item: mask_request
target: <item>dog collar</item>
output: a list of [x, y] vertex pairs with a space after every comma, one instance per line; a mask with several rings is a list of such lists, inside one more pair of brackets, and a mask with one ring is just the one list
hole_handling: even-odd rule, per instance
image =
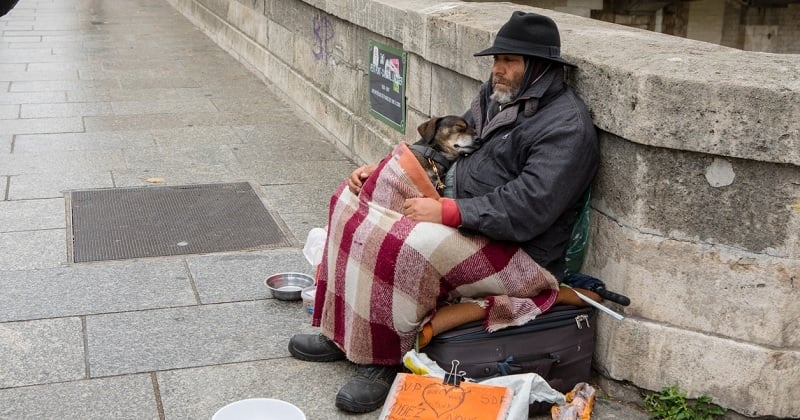
[[430, 147], [416, 144], [411, 144], [409, 148], [418, 152], [426, 159], [432, 160], [443, 167], [443, 169], [446, 173], [452, 163], [434, 149]]

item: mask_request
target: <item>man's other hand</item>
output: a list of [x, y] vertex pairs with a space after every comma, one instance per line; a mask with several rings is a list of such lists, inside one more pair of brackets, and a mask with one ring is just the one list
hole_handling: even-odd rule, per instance
[[377, 163], [372, 165], [368, 165], [362, 166], [353, 171], [350, 176], [348, 180], [348, 185], [349, 189], [353, 194], [358, 195], [360, 192], [364, 182], [377, 168]]
[[426, 222], [442, 223], [442, 206], [439, 201], [431, 198], [411, 198], [405, 200], [403, 207], [403, 215], [415, 221]]

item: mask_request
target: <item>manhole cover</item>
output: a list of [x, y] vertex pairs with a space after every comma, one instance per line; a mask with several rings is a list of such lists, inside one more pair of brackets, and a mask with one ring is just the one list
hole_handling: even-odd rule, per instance
[[73, 262], [83, 262], [111, 260], [282, 247], [290, 245], [276, 221], [269, 213], [250, 184], [244, 183], [149, 187], [70, 191]]

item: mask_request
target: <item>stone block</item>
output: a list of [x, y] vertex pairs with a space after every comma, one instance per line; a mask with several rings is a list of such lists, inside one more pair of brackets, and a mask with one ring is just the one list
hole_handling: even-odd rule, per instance
[[312, 46], [310, 37], [305, 37], [294, 35], [295, 37], [294, 41], [293, 56], [290, 62], [296, 72], [300, 74], [307, 83], [312, 84], [322, 91], [330, 94], [334, 69], [327, 56], [316, 54], [318, 46]]
[[[595, 122], [601, 128], [634, 142], [656, 146], [696, 151], [732, 157], [796, 164], [798, 160], [800, 129], [797, 124], [778, 117], [798, 112], [800, 92], [792, 88], [789, 75], [798, 65], [780, 54], [760, 54], [756, 56], [751, 53], [701, 42], [667, 36], [597, 21], [588, 22], [581, 17], [553, 14], [562, 29], [562, 43], [565, 56], [581, 66], [578, 88], [585, 99], [594, 109], [602, 105], [605, 111], [596, 115]], [[765, 66], [776, 69], [768, 75], [761, 71]]]
[[267, 48], [269, 44], [269, 29], [270, 21], [263, 13], [255, 17], [255, 39], [256, 43], [257, 43], [265, 48]]
[[3, 126], [4, 133], [14, 135], [23, 134], [60, 133], [80, 132], [84, 131], [84, 127], [83, 122], [80, 117], [68, 117], [66, 118], [31, 118], [3, 120]]
[[345, 179], [355, 168], [349, 160], [315, 160], [298, 161], [294, 159], [290, 161], [264, 161], [259, 165], [249, 166], [246, 170], [249, 177], [256, 180], [263, 185], [312, 184], [330, 185], [331, 191], [337, 184]]
[[270, 20], [298, 35], [303, 33], [310, 32], [313, 25], [314, 16], [318, 16], [321, 11], [303, 1], [293, 0], [266, 0], [266, 6], [265, 13]]
[[[309, 80], [305, 78], [302, 74], [293, 71], [288, 74], [288, 82], [285, 87], [287, 95], [295, 101], [299, 108], [309, 115], [310, 117], [318, 120], [324, 118], [325, 110], [325, 103], [332, 99]], [[314, 95], [309, 95], [310, 92], [314, 92]]]
[[786, 397], [794, 392], [800, 384], [800, 352], [788, 348], [782, 349], [764, 347], [704, 334], [632, 317], [619, 322], [609, 318], [599, 318], [595, 359], [600, 370], [617, 380], [631, 381], [641, 387], [655, 391], [674, 383], [692, 399], [704, 395], [711, 397], [714, 403], [751, 417], [770, 415], [780, 417], [794, 417], [800, 410], [800, 402], [796, 399]]
[[44, 155], [57, 151], [102, 150], [127, 149], [134, 150], [145, 147], [151, 147], [155, 145], [154, 140], [150, 132], [142, 131], [129, 131], [120, 133], [110, 132], [80, 133], [67, 133], [20, 135], [15, 137], [14, 146], [15, 153], [36, 155], [40, 154]]
[[[318, 212], [322, 214], [327, 214], [331, 196], [340, 183], [345, 180], [357, 166], [341, 167], [341, 172], [331, 172], [329, 177], [323, 181], [313, 183], [281, 184], [267, 185], [261, 186], [270, 204], [270, 208], [282, 215], [299, 213]], [[303, 240], [305, 236], [301, 235], [298, 239]]]
[[6, 418], [53, 418], [144, 419], [159, 418], [158, 406], [154, 392], [154, 385], [149, 375], [128, 375], [119, 377], [74, 381], [37, 386], [4, 389], [0, 389], [0, 415]]
[[66, 102], [67, 94], [63, 91], [46, 91], [44, 92], [4, 92], [2, 96], [0, 96], [0, 104], [17, 104], [40, 103], [53, 103]]
[[307, 212], [301, 213], [290, 213], [282, 214], [281, 217], [285, 222], [287, 226], [295, 238], [300, 242], [304, 242], [308, 235], [309, 231], [313, 228], [323, 228], [327, 226], [328, 222], [327, 215], [321, 213]]
[[269, 80], [268, 84], [273, 87], [274, 91], [283, 93], [283, 99], [287, 98], [287, 90], [289, 75], [292, 70], [288, 63], [284, 62], [270, 51], [265, 55], [264, 60], [260, 68], [263, 76]]
[[6, 232], [65, 228], [64, 198], [58, 198], [56, 199], [0, 201], [0, 232]]
[[251, 2], [248, 0], [246, 2], [234, 1], [229, 2], [227, 12], [224, 19], [231, 25], [249, 37], [255, 40], [256, 38], [257, 27], [259, 22], [258, 17], [264, 18], [263, 10], [258, 11], [253, 8]]
[[93, 377], [113, 376], [133, 373], [158, 371], [218, 364], [223, 364], [288, 356], [287, 343], [290, 337], [309, 322], [300, 302], [288, 302], [268, 299], [263, 300], [213, 305], [208, 305], [86, 316], [87, 345], [90, 350], [88, 357], [89, 368]]
[[0, 407], [4, 407], [2, 388], [17, 387], [83, 379], [86, 374], [85, 369], [81, 320], [75, 317], [19, 322], [3, 323], [0, 327]]
[[493, 28], [491, 33], [482, 28], [470, 25], [461, 25], [458, 29], [458, 41], [459, 49], [452, 53], [456, 54], [455, 60], [460, 63], [459, 72], [471, 79], [480, 81], [488, 79], [491, 72], [493, 61], [492, 57], [475, 57], [474, 54], [487, 48], [492, 44], [494, 38], [490, 34], [500, 28]]
[[431, 115], [441, 116], [444, 115], [461, 115], [468, 110], [472, 101], [477, 95], [479, 91], [480, 83], [466, 77], [449, 69], [437, 66], [432, 66], [431, 87]]
[[402, 43], [403, 37], [406, 30], [405, 26], [407, 9], [397, 4], [389, 4], [385, 2], [365, 0], [357, 0], [353, 2], [326, 2], [322, 4], [316, 2], [315, 6], [344, 20], [352, 23], [359, 27], [364, 28], [374, 33], [396, 41]]
[[9, 177], [7, 196], [9, 200], [63, 198], [65, 190], [72, 189], [97, 188], [109, 188], [114, 187], [114, 181], [110, 171], [94, 172], [76, 172], [67, 168], [59, 171], [44, 171], [36, 173], [17, 175]]
[[[224, 127], [208, 126], [206, 127], [185, 127], [166, 129], [158, 129], [149, 131], [151, 138], [150, 142], [154, 142], [158, 146], [162, 148], [162, 150], [190, 148], [198, 145], [239, 145], [243, 142], [232, 127]], [[215, 105], [222, 103], [230, 103], [230, 101], [221, 100], [219, 101], [214, 101]], [[150, 145], [130, 149], [138, 149], [149, 148], [154, 145], [151, 143]]]
[[[604, 211], [641, 230], [679, 239], [721, 244], [745, 249], [753, 252], [786, 257], [798, 258], [796, 236], [785, 227], [795, 225], [800, 214], [793, 206], [800, 197], [800, 169], [796, 166], [735, 159], [728, 159], [670, 149], [645, 147], [604, 134], [601, 161], [595, 197]], [[688, 197], [692, 197], [692, 206], [676, 206]]]
[[[301, 409], [307, 418], [312, 419], [344, 420], [351, 419], [352, 415], [333, 408], [333, 398], [338, 390], [352, 373], [352, 367], [343, 362], [321, 364], [304, 362], [288, 358], [281, 358], [268, 360], [159, 372], [157, 377], [166, 418], [211, 418], [216, 410], [234, 401], [251, 398], [255, 395], [263, 395], [289, 402]], [[313, 381], [313, 392], [309, 392], [309, 381]], [[303, 328], [308, 332], [317, 332], [307, 328]]]
[[113, 115], [112, 105], [106, 102], [85, 102], [83, 103], [68, 103], [46, 104], [26, 104], [21, 106], [21, 110], [19, 114], [19, 118], [54, 118], [77, 117], [92, 115]]
[[328, 65], [330, 85], [327, 90], [331, 96], [335, 99], [335, 103], [339, 106], [348, 109], [355, 109], [365, 102], [369, 102], [364, 90], [358, 89], [368, 83], [369, 76], [365, 69], [353, 68], [345, 64], [332, 62]]
[[115, 115], [130, 115], [153, 114], [169, 114], [176, 113], [177, 109], [181, 113], [204, 113], [215, 112], [218, 110], [208, 98], [195, 98], [197, 99], [172, 100], [134, 101], [116, 102], [112, 102], [111, 107]]
[[349, 156], [352, 145], [354, 135], [353, 131], [354, 119], [353, 113], [347, 108], [342, 106], [336, 102], [326, 102], [326, 108], [325, 119], [320, 121], [321, 125], [320, 129], [324, 130], [333, 137], [327, 140], [334, 143], [340, 153], [342, 153]]
[[[20, 111], [21, 105], [15, 105], [0, 105], [0, 119], [4, 120], [11, 119], [22, 118]], [[2, 85], [0, 85], [0, 89], [2, 89]]]
[[124, 168], [125, 162], [121, 150], [110, 151], [87, 150], [44, 152], [32, 153], [15, 153], [11, 155], [0, 156], [0, 165], [2, 173], [10, 175], [17, 174], [55, 173], [57, 172], [70, 173], [82, 168], [91, 168], [99, 171], [103, 171]]
[[407, 105], [421, 113], [430, 115], [431, 111], [433, 66], [416, 54], [408, 54], [408, 74], [406, 87]]
[[193, 0], [193, 2], [197, 2], [219, 17], [225, 17], [227, 13], [228, 7], [230, 0]]
[[457, 48], [458, 38], [457, 23], [453, 21], [438, 16], [428, 20], [426, 36], [427, 35], [426, 58], [430, 61], [446, 68], [458, 68], [461, 64], [456, 59], [452, 50]]
[[90, 88], [112, 88], [118, 86], [118, 81], [108, 79], [106, 80], [68, 80], [46, 81], [28, 81], [12, 82], [8, 91], [12, 93], [29, 92], [44, 92], [63, 91], [76, 90]]
[[[363, 160], [363, 162], [371, 164], [378, 162], [391, 152], [396, 144], [404, 139], [403, 135], [381, 122], [377, 120], [373, 120], [369, 124], [363, 123], [355, 125], [355, 133], [353, 145], [354, 154]], [[407, 132], [416, 132], [415, 128], [407, 127]]]
[[[314, 275], [314, 268], [307, 262], [300, 249], [274, 250], [263, 252], [253, 252], [245, 254], [223, 254], [196, 256], [190, 256], [187, 261], [202, 304], [251, 300], [273, 298], [263, 282], [272, 274], [283, 272], [302, 272], [310, 275]], [[297, 238], [305, 241], [305, 236]]]
[[265, 6], [265, 0], [236, 0], [241, 4], [254, 11], [262, 15], [264, 14]]
[[0, 255], [4, 255], [4, 261], [0, 271], [5, 276], [4, 270], [12, 271], [17, 270], [31, 270], [58, 267], [67, 263], [65, 247], [66, 240], [64, 229], [53, 229], [51, 230], [31, 231], [0, 233]]
[[405, 141], [410, 144], [412, 144], [420, 139], [420, 135], [418, 129], [421, 124], [427, 121], [431, 118], [431, 115], [421, 113], [416, 111], [410, 108], [407, 117], [407, 128], [404, 140]]
[[189, 12], [191, 17], [199, 27], [211, 34], [216, 34], [210, 38], [216, 42], [219, 40], [215, 37], [225, 25], [224, 17], [226, 16], [229, 0], [205, 0], [201, 1], [195, 0], [188, 0], [188, 3], [184, 6]]
[[348, 66], [366, 71], [368, 54], [368, 50], [365, 35], [368, 37], [369, 33], [347, 21], [339, 19], [335, 16], [329, 14], [320, 22], [315, 23], [312, 31], [314, 40], [315, 38], [320, 45], [328, 47], [321, 50], [327, 51], [327, 55], [332, 58], [338, 63], [344, 62]]
[[239, 42], [234, 47], [237, 54], [237, 58], [244, 66], [253, 72], [261, 71], [257, 69], [263, 68], [263, 64], [267, 57], [270, 53], [260, 44], [259, 44], [252, 39], [237, 35]]
[[798, 347], [800, 340], [793, 332], [800, 328], [800, 309], [795, 303], [800, 297], [796, 287], [800, 265], [789, 260], [756, 254], [725, 246], [670, 239], [641, 232], [599, 213], [593, 213], [593, 227], [590, 236], [590, 251], [582, 269], [604, 280], [610, 289], [629, 296], [632, 302], [624, 311], [632, 315], [713, 336], [778, 348]]
[[281, 60], [290, 65], [294, 63], [295, 48], [294, 33], [280, 24], [272, 20], [268, 28], [269, 51]]
[[[0, 286], [4, 291], [0, 301], [6, 310], [0, 314], [0, 322], [47, 318], [55, 318], [105, 312], [117, 312], [176, 306], [192, 305], [196, 303], [189, 278], [180, 260], [166, 261], [149, 261], [145, 263], [129, 262], [98, 265], [72, 266], [38, 270], [5, 272], [0, 279]], [[61, 252], [65, 253], [61, 242]]]
[[429, 17], [426, 6], [421, 8], [414, 8], [407, 10], [402, 17], [404, 21], [402, 38], [400, 40], [405, 51], [420, 56], [424, 56], [426, 52], [427, 40], [427, 26]]

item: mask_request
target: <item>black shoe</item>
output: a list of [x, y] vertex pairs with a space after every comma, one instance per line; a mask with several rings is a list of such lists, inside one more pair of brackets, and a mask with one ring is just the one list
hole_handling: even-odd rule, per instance
[[331, 340], [321, 334], [296, 334], [289, 340], [288, 349], [291, 355], [300, 360], [316, 362], [331, 362], [346, 359], [345, 353]]
[[355, 413], [364, 413], [373, 411], [382, 406], [386, 399], [389, 391], [399, 369], [399, 366], [368, 365], [358, 365], [356, 373], [339, 391], [336, 397], [336, 406], [342, 410]]

